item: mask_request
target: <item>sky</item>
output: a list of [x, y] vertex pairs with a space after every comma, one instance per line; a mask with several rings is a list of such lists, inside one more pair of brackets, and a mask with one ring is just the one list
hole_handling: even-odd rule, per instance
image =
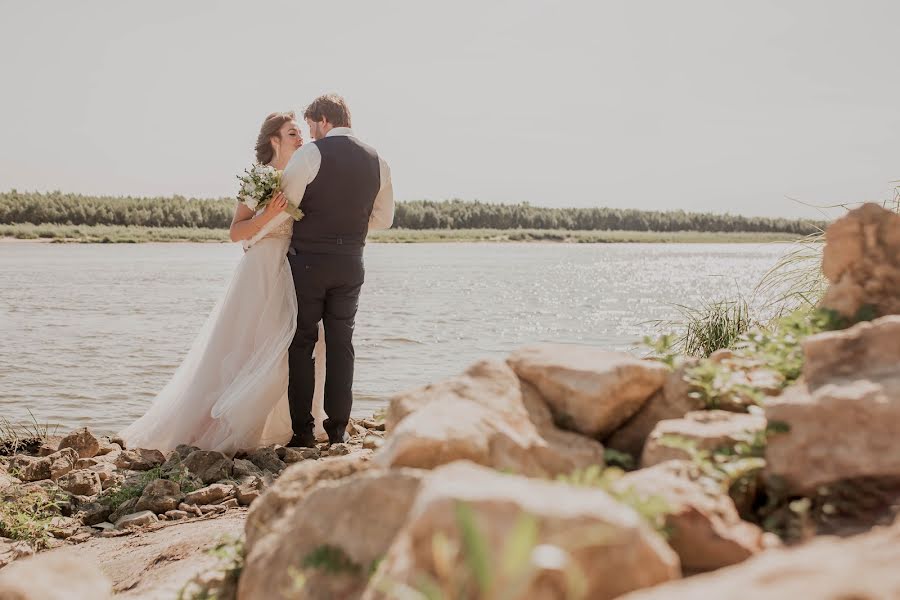
[[245, 1], [0, 0], [0, 191], [61, 191], [103, 195], [221, 197], [236, 193], [236, 175], [251, 162], [254, 141], [265, 115], [276, 110], [302, 110], [316, 95], [336, 91], [348, 99], [357, 135], [377, 148], [391, 166], [398, 200], [453, 198], [562, 207], [608, 206], [661, 210], [677, 209], [772, 216], [817, 217], [810, 206], [886, 199], [900, 175], [900, 79], [895, 70], [900, 51], [900, 3], [887, 0], [791, 0], [740, 2], [731, 0], [455, 1], [396, 0], [327, 2]]

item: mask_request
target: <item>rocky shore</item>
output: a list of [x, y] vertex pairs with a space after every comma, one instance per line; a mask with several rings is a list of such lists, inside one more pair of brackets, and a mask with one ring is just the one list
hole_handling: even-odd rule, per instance
[[666, 355], [645, 359], [586, 346], [543, 345], [521, 348], [503, 361], [477, 362], [459, 376], [393, 397], [384, 418], [350, 424], [351, 443], [300, 451], [274, 446], [228, 456], [182, 446], [167, 456], [78, 430], [59, 442], [5, 458], [0, 469], [0, 536], [0, 598], [168, 598], [555, 599], [822, 598], [838, 600], [900, 597], [900, 372], [900, 215], [868, 204], [832, 224], [827, 233], [822, 269], [831, 284], [820, 305], [781, 320], [771, 331], [752, 332], [741, 346], [698, 359]]

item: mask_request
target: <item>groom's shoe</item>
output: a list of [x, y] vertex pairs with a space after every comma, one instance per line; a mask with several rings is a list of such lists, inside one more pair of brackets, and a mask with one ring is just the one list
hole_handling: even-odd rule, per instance
[[329, 445], [341, 443], [347, 443], [350, 439], [349, 434], [345, 431], [340, 439], [334, 438], [329, 435]]
[[311, 432], [300, 434], [294, 434], [287, 447], [304, 448], [312, 448], [316, 447], [316, 440], [314, 434]]

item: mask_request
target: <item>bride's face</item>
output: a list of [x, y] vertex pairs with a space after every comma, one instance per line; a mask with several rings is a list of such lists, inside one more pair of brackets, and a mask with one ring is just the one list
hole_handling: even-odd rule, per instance
[[303, 140], [300, 128], [296, 121], [290, 121], [283, 124], [279, 131], [279, 137], [273, 137], [272, 142], [275, 147], [277, 156], [283, 156], [289, 159], [295, 151], [303, 145]]

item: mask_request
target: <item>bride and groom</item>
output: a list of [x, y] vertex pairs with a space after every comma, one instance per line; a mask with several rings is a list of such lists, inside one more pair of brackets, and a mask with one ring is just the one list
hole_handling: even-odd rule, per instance
[[[360, 290], [364, 281], [363, 251], [368, 230], [389, 228], [393, 220], [393, 194], [389, 168], [376, 151], [353, 135], [349, 108], [341, 96], [327, 95], [315, 99], [303, 113], [314, 142], [305, 145], [294, 113], [272, 113], [263, 123], [255, 148], [257, 161], [283, 171], [281, 189], [263, 210], [255, 212], [239, 202], [230, 228], [231, 240], [244, 243], [245, 252], [223, 297], [218, 301], [179, 368], [143, 416], [119, 433], [128, 446], [169, 451], [181, 443], [229, 453], [276, 443], [299, 447], [313, 447], [319, 438], [333, 443], [344, 442], [351, 411], [355, 355], [352, 340]], [[304, 217], [296, 223], [284, 210], [288, 205], [301, 207]]]

